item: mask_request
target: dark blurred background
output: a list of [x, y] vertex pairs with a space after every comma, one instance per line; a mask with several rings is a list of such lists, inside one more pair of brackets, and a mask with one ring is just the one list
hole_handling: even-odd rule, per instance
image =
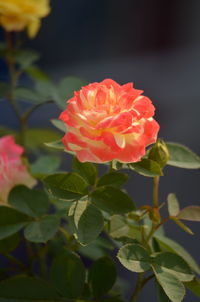
[[[156, 118], [161, 125], [160, 136], [166, 140], [179, 142], [193, 149], [196, 153], [200, 153], [199, 133], [200, 117], [200, 1], [174, 0], [163, 1], [157, 0], [126, 0], [122, 1], [116, 0], [87, 1], [79, 0], [68, 1], [64, 0], [51, 0], [52, 12], [43, 22], [42, 27], [36, 39], [26, 42], [26, 46], [38, 50], [41, 54], [40, 66], [56, 80], [67, 75], [74, 75], [85, 79], [89, 82], [100, 81], [106, 78], [111, 78], [122, 84], [128, 82], [134, 82], [136, 88], [144, 90], [144, 94], [150, 97], [157, 109]], [[192, 203], [199, 204], [199, 172], [194, 170], [186, 170], [169, 167], [165, 169], [165, 176], [161, 181], [160, 191], [161, 201], [165, 201], [168, 192], [175, 192], [183, 207]], [[169, 223], [166, 231], [168, 236], [176, 240], [188, 249], [196, 260], [200, 262], [200, 229], [196, 223], [190, 224], [196, 235], [192, 236], [185, 233], [172, 223]], [[151, 189], [151, 180], [131, 173], [129, 183], [128, 190], [138, 204], [150, 203]], [[39, 126], [50, 125], [48, 119], [58, 117], [60, 110], [50, 105], [34, 113], [31, 123]], [[12, 127], [16, 127], [16, 122], [13, 114], [8, 106], [0, 104], [0, 123]], [[138, 301], [155, 301], [153, 290], [153, 283], [148, 284]], [[134, 274], [128, 272], [119, 265], [120, 269], [131, 291], [134, 283]], [[188, 294], [184, 302], [196, 302], [197, 298]]]

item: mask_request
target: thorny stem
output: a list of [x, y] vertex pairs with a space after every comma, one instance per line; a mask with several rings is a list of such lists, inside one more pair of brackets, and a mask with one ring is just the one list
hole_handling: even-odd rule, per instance
[[139, 273], [138, 276], [135, 287], [135, 289], [132, 295], [131, 294], [130, 302], [136, 302], [139, 295], [141, 291], [147, 282], [153, 278], [154, 278], [154, 274], [151, 275], [145, 278], [143, 278], [143, 273]]
[[[143, 273], [138, 273], [138, 276], [134, 291], [133, 292], [132, 296], [131, 294], [130, 302], [136, 302], [137, 299], [142, 289], [146, 283], [154, 277], [154, 275], [150, 275], [149, 277], [145, 278], [143, 278]], [[159, 182], [159, 178], [157, 175], [153, 180], [153, 206], [158, 209], [159, 209], [159, 201], [158, 194]], [[152, 226], [150, 231], [146, 239], [143, 238], [144, 243], [149, 246], [148, 243], [157, 229], [166, 221], [164, 221], [157, 225], [156, 224], [152, 222]]]
[[6, 31], [5, 34], [6, 42], [9, 53], [8, 54], [6, 57], [6, 61], [8, 66], [8, 69], [10, 77], [10, 83], [11, 87], [9, 96], [8, 97], [8, 101], [9, 101], [18, 120], [20, 129], [20, 142], [22, 146], [25, 146], [25, 137], [26, 125], [26, 121], [21, 115], [20, 109], [17, 104], [15, 98], [14, 91], [16, 87], [18, 80], [19, 75], [17, 71], [15, 69], [15, 63], [12, 55], [13, 49], [13, 44], [12, 37], [11, 33]]
[[153, 204], [155, 208], [158, 208], [159, 206], [158, 194], [159, 180], [159, 176], [155, 176], [153, 179]]
[[20, 261], [13, 256], [9, 254], [3, 254], [3, 256], [7, 258], [10, 262], [16, 265], [22, 269], [22, 270], [26, 270], [26, 266]]
[[47, 100], [46, 102], [40, 103], [37, 104], [33, 106], [24, 113], [21, 118], [25, 121], [23, 122], [27, 122], [32, 113], [40, 107], [46, 104], [54, 103], [54, 101], [52, 100]]
[[143, 273], [138, 273], [137, 279], [134, 291], [132, 295], [131, 294], [130, 302], [134, 302], [136, 301], [139, 294], [142, 288]]

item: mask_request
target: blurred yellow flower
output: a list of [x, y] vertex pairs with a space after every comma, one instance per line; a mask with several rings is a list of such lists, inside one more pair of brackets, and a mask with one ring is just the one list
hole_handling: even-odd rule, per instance
[[0, 25], [3, 26], [6, 31], [23, 31], [26, 27], [29, 37], [31, 38], [35, 37], [41, 25], [40, 18], [47, 16], [50, 11], [49, 0], [0, 0]]

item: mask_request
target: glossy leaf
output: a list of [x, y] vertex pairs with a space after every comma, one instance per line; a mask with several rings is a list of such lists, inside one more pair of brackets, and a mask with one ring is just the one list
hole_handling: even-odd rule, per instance
[[31, 66], [31, 65], [39, 59], [40, 55], [35, 51], [27, 49], [21, 49], [23, 50], [18, 50], [15, 55], [15, 62], [19, 64], [21, 69], [24, 70]]
[[185, 289], [183, 285], [179, 279], [174, 276], [174, 275], [167, 272], [163, 271], [159, 268], [158, 267], [154, 267], [153, 269], [157, 280], [160, 285], [164, 291], [167, 296], [169, 297], [170, 301], [175, 302], [180, 302], [183, 300], [185, 293]]
[[18, 185], [20, 186], [17, 186], [10, 192], [9, 197], [9, 202], [12, 207], [21, 212], [35, 218], [43, 215], [47, 213], [49, 206], [49, 202], [48, 197], [45, 193], [45, 192], [32, 189], [30, 189], [27, 187], [22, 185]]
[[97, 260], [97, 259], [107, 255], [108, 251], [109, 250], [113, 250], [115, 246], [116, 245], [112, 242], [111, 242], [104, 238], [100, 237], [98, 237], [98, 238], [88, 245], [87, 246], [83, 246], [79, 248], [79, 253], [85, 257], [93, 260]]
[[39, 95], [33, 90], [28, 88], [22, 87], [17, 87], [14, 92], [15, 98], [19, 99], [21, 102], [22, 100], [24, 101], [35, 104], [38, 104], [43, 102], [47, 100], [43, 98]]
[[192, 293], [198, 297], [200, 297], [200, 280], [195, 278], [195, 279], [189, 282], [186, 282], [185, 285]]
[[12, 235], [13, 234], [14, 234], [23, 228], [27, 223], [31, 221], [31, 218], [24, 214], [23, 214], [16, 210], [6, 206], [0, 206], [0, 239], [3, 239]]
[[175, 254], [168, 252], [164, 252], [156, 254], [153, 260], [162, 270], [174, 275], [181, 281], [185, 282], [190, 281], [194, 278], [194, 274], [192, 273], [191, 269], [185, 260], [179, 256]]
[[120, 238], [124, 236], [127, 236], [129, 232], [129, 227], [125, 217], [120, 215], [114, 215], [110, 217], [109, 231], [109, 235], [114, 238]]
[[150, 177], [161, 176], [163, 175], [162, 170], [158, 163], [155, 162], [155, 161], [148, 159], [142, 159], [142, 160], [136, 163], [128, 164], [128, 167], [138, 173], [144, 176]]
[[117, 274], [115, 266], [112, 260], [108, 257], [102, 257], [94, 262], [90, 268], [89, 270], [88, 279], [89, 284], [93, 293], [94, 297], [100, 297], [106, 294], [113, 286], [116, 280], [117, 276]]
[[135, 206], [133, 202], [129, 196], [121, 190], [118, 189], [113, 187], [100, 187], [93, 191], [91, 195], [91, 200], [93, 204], [104, 211], [105, 211], [111, 214], [120, 214], [127, 213], [134, 210]]
[[11, 252], [16, 249], [19, 244], [20, 240], [20, 237], [18, 233], [16, 233], [8, 237], [1, 240], [0, 241], [0, 253], [2, 254], [6, 254]]
[[60, 135], [56, 132], [52, 130], [41, 128], [29, 128], [26, 132], [26, 142], [27, 148], [35, 150], [35, 148], [45, 148], [45, 143], [46, 143], [57, 140], [60, 138]]
[[193, 231], [183, 223], [178, 219], [178, 218], [174, 217], [169, 218], [174, 221], [177, 225], [187, 233], [191, 235], [194, 235]]
[[60, 107], [62, 106], [60, 106], [62, 103], [62, 99], [60, 97], [59, 92], [55, 84], [50, 80], [45, 80], [47, 81], [37, 81], [35, 87], [36, 90], [39, 95], [45, 99], [48, 100], [54, 101]]
[[59, 199], [68, 200], [78, 200], [83, 196], [87, 194], [87, 188], [88, 184], [86, 182], [82, 177], [75, 173], [62, 173], [58, 174], [54, 174], [47, 177], [43, 179], [45, 185], [49, 193], [53, 196]]
[[190, 169], [196, 169], [200, 168], [200, 157], [198, 156], [187, 147], [186, 147], [183, 145], [175, 143], [169, 142], [167, 143], [167, 147], [168, 149], [170, 154], [170, 158], [168, 162], [166, 163], [169, 165], [181, 168]]
[[192, 269], [194, 271], [199, 274], [200, 274], [200, 269], [198, 265], [194, 259], [191, 256], [182, 246], [173, 240], [163, 236], [160, 236], [156, 235], [155, 238], [162, 250], [166, 250], [174, 253], [178, 255], [184, 259]]
[[79, 297], [80, 297], [84, 287], [86, 274], [84, 266], [78, 255], [75, 254], [66, 250], [66, 251], [61, 254], [60, 254], [54, 259], [51, 270], [51, 276], [52, 280], [60, 294], [66, 298], [75, 299]]
[[36, 66], [31, 66], [27, 68], [26, 69], [26, 74], [28, 74], [31, 79], [35, 81], [35, 80], [40, 81], [48, 81], [49, 79], [48, 75], [41, 70], [41, 69]]
[[169, 298], [168, 297], [165, 293], [161, 286], [160, 285], [157, 281], [156, 279], [155, 281], [156, 289], [156, 293], [157, 299], [158, 301], [156, 302], [170, 302]]
[[96, 181], [97, 174], [97, 170], [94, 164], [87, 162], [83, 163], [79, 162], [77, 158], [74, 157], [72, 165], [73, 170], [82, 176], [89, 184], [94, 185]]
[[54, 173], [59, 168], [61, 161], [60, 157], [49, 155], [42, 155], [44, 156], [40, 156], [32, 165], [31, 163], [31, 173], [34, 175], [38, 176], [42, 176], [48, 174]]
[[195, 221], [199, 222], [200, 220], [200, 206], [189, 206], [181, 210], [177, 217], [180, 219], [185, 220], [191, 221]]
[[77, 91], [81, 89], [81, 87], [85, 85], [87, 83], [81, 79], [77, 77], [71, 76], [69, 76], [64, 78], [59, 82], [58, 89], [61, 101], [59, 103], [59, 107], [60, 105], [61, 109], [65, 109], [66, 107], [66, 101], [74, 96], [74, 91]]
[[61, 140], [55, 140], [57, 141], [48, 142], [50, 143], [45, 143], [46, 146], [52, 148], [53, 149], [60, 150], [64, 150], [64, 146]]
[[179, 203], [177, 199], [175, 194], [174, 193], [170, 193], [167, 198], [168, 210], [170, 216], [174, 216], [178, 215], [179, 211], [180, 213], [180, 208]]
[[69, 210], [69, 216], [71, 224], [72, 229], [76, 237], [81, 244], [86, 245], [88, 244], [97, 238], [101, 231], [102, 231], [104, 223], [103, 218], [101, 211], [91, 204], [86, 200], [80, 200], [75, 203], [74, 202]]
[[113, 186], [118, 188], [119, 187], [123, 185], [128, 179], [128, 175], [124, 173], [115, 172], [111, 172], [102, 176], [98, 181], [97, 185], [98, 187], [103, 186]]
[[31, 223], [25, 228], [24, 233], [25, 238], [29, 241], [39, 243], [44, 243], [53, 238], [58, 230], [60, 222], [60, 220], [57, 216], [53, 215], [48, 215], [50, 216], [45, 216], [38, 220]]
[[66, 132], [66, 127], [63, 121], [61, 120], [55, 119], [51, 119], [51, 123], [58, 129], [63, 132]]
[[150, 258], [146, 250], [141, 246], [137, 244], [127, 244], [120, 248], [120, 249], [117, 255], [117, 257], [123, 266], [127, 268], [129, 270], [135, 272], [144, 272], [150, 269]]
[[49, 302], [55, 299], [59, 301], [60, 296], [52, 285], [50, 285], [45, 281], [39, 278], [24, 276], [17, 276], [5, 280], [0, 282], [0, 301], [11, 302], [15, 301], [18, 302], [24, 301], [25, 302], [34, 301], [38, 302], [45, 301]]

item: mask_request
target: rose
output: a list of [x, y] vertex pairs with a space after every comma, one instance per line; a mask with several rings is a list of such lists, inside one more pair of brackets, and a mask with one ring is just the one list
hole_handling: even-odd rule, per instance
[[84, 87], [79, 91], [74, 93], [74, 97], [69, 100], [66, 110], [60, 114], [60, 119], [66, 124], [67, 132], [62, 140], [66, 149], [75, 153], [80, 162], [93, 162], [100, 163], [110, 161], [115, 159], [121, 162], [138, 162], [145, 153], [145, 147], [150, 144], [156, 141], [159, 128], [158, 123], [152, 118], [154, 114], [155, 109], [150, 100], [150, 99], [140, 94], [144, 91], [133, 89], [133, 84], [129, 83], [121, 86], [111, 79], [107, 79], [99, 83], [93, 83]]
[[40, 23], [40, 18], [45, 17], [50, 11], [49, 0], [0, 0], [0, 24], [4, 27], [6, 31], [21, 31], [27, 28], [28, 33], [29, 37], [33, 38], [37, 33], [40, 27], [41, 21]]
[[11, 189], [16, 185], [22, 184], [27, 186], [31, 188], [36, 184], [36, 180], [29, 174], [26, 167], [22, 161], [21, 156], [23, 152], [23, 148], [15, 143], [13, 137], [9, 135], [0, 138], [0, 204], [7, 204], [8, 195]]

